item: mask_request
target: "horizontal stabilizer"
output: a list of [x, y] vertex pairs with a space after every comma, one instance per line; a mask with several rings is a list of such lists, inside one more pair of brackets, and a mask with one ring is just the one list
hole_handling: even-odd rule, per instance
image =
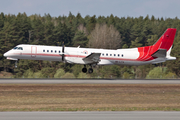
[[158, 50], [150, 56], [155, 57], [161, 57], [165, 58], [166, 56], [166, 54], [167, 50], [165, 49], [158, 49]]

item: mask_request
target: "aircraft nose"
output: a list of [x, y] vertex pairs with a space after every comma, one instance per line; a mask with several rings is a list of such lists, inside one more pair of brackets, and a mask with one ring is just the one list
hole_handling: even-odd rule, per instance
[[8, 52], [7, 52], [3, 54], [4, 57], [8, 57]]

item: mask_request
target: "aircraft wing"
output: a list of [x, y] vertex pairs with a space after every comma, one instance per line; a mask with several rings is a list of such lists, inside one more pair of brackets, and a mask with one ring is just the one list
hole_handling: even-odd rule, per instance
[[91, 53], [91, 54], [87, 56], [84, 58], [83, 57], [84, 62], [88, 63], [89, 64], [94, 63], [98, 63], [100, 61], [100, 57], [101, 53]]

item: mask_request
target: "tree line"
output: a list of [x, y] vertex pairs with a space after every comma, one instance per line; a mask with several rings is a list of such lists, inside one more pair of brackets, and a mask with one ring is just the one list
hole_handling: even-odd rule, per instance
[[[64, 16], [52, 17], [49, 13], [42, 16], [35, 14], [36, 15], [27, 16], [26, 13], [20, 13], [17, 15], [5, 14], [1, 11], [0, 18], [0, 71], [4, 71], [12, 73], [14, 77], [18, 77], [53, 78], [67, 77], [78, 78], [146, 78], [151, 78], [158, 71], [162, 74], [162, 78], [175, 78], [180, 76], [180, 66], [179, 60], [180, 48], [179, 50], [180, 42], [180, 21], [177, 17], [175, 18], [156, 18], [152, 15], [151, 17], [147, 15], [146, 17], [141, 16], [137, 18], [129, 17], [122, 17], [120, 18], [112, 14], [106, 17], [102, 16], [90, 16], [88, 15], [83, 18], [80, 13], [73, 15], [70, 11], [68, 16]], [[173, 61], [168, 61], [164, 63], [155, 65], [131, 66], [120, 66], [116, 65], [108, 66], [96, 66], [93, 74], [85, 74], [81, 73], [82, 65], [74, 65], [66, 64], [58, 62], [44, 61], [19, 60], [18, 64], [18, 68], [14, 68], [14, 61], [7, 60], [3, 55], [6, 52], [11, 49], [15, 46], [19, 44], [29, 44], [44, 45], [61, 46], [62, 42], [67, 46], [71, 47], [72, 46], [76, 47], [80, 45], [82, 47], [100, 48], [109, 49], [113, 49], [130, 48], [137, 47], [146, 46], [154, 44], [167, 28], [177, 28], [177, 32], [172, 50], [171, 55], [177, 57], [177, 60]]]

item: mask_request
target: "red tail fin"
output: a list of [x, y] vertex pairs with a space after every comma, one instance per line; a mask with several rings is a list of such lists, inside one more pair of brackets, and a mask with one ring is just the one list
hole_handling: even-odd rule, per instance
[[173, 43], [176, 32], [176, 29], [174, 28], [168, 28], [165, 33], [161, 36], [159, 40], [152, 46], [150, 54], [152, 54], [156, 52], [157, 50], [162, 49], [166, 49], [168, 51], [171, 47]]
[[138, 48], [138, 51], [140, 55], [138, 55], [140, 56], [136, 59], [142, 61], [147, 61], [152, 60], [156, 57], [166, 57], [166, 56], [168, 52], [168, 56], [170, 56], [170, 53], [171, 49], [174, 39], [176, 33], [176, 29], [174, 28], [168, 28], [166, 31], [155, 44], [151, 46], [141, 47]]

